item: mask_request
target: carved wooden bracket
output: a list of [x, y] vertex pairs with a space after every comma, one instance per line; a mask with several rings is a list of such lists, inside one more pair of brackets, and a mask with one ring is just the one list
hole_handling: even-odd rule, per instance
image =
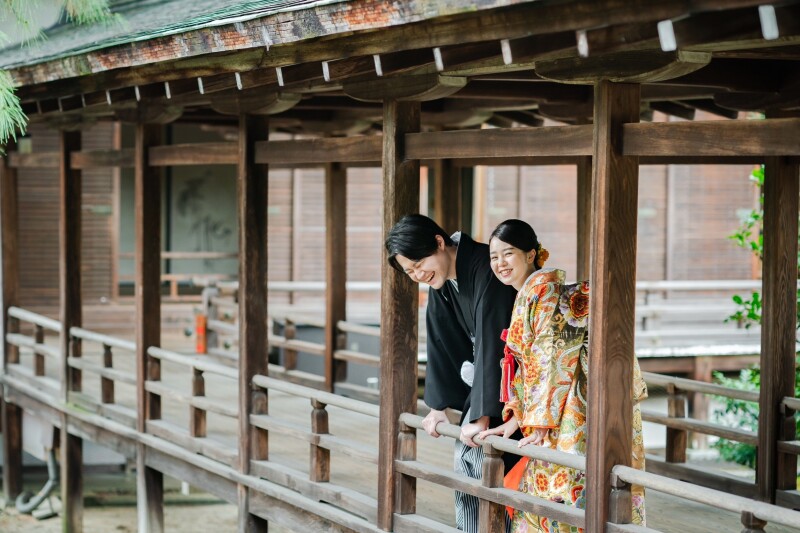
[[640, 83], [664, 81], [691, 73], [707, 65], [711, 59], [711, 54], [704, 52], [693, 52], [680, 50], [675, 52], [631, 51], [586, 57], [576, 57], [539, 61], [535, 62], [535, 69], [538, 75], [544, 78], [568, 84], [592, 84], [601, 80], [608, 80], [614, 82]]
[[239, 91], [217, 96], [212, 99], [211, 104], [212, 109], [222, 114], [237, 115], [244, 113], [259, 115], [268, 115], [277, 114], [288, 110], [295, 106], [301, 99], [301, 95], [296, 93], [272, 92], [261, 88], [251, 90]]
[[405, 101], [429, 101], [449, 96], [466, 86], [467, 79], [463, 77], [445, 76], [435, 73], [422, 75], [389, 77], [348, 83], [343, 84], [343, 91], [349, 96], [359, 101], [378, 102], [386, 100]]

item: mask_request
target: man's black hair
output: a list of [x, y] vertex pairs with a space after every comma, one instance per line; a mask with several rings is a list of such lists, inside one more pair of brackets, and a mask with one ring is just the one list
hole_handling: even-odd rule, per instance
[[405, 272], [397, 261], [396, 256], [401, 255], [413, 261], [417, 261], [434, 254], [437, 248], [436, 235], [440, 235], [447, 246], [454, 246], [453, 242], [449, 235], [434, 221], [428, 217], [420, 214], [411, 214], [403, 217], [390, 229], [385, 241], [385, 246], [388, 253], [388, 261], [391, 266], [401, 272]]

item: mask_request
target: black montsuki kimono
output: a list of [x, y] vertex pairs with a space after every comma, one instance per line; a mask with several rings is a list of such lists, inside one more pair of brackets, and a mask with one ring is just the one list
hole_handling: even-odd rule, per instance
[[[485, 415], [492, 418], [489, 428], [499, 424], [503, 405], [499, 400], [501, 371], [504, 343], [500, 338], [502, 330], [508, 327], [516, 294], [515, 289], [500, 282], [491, 270], [488, 245], [477, 242], [462, 232], [456, 258], [457, 289], [448, 281], [441, 289], [429, 291], [427, 311], [427, 363], [424, 400], [431, 409], [441, 410], [448, 408], [461, 409], [464, 414], [470, 409], [470, 423]], [[472, 389], [461, 380], [460, 371], [463, 361], [471, 361], [476, 366]]]

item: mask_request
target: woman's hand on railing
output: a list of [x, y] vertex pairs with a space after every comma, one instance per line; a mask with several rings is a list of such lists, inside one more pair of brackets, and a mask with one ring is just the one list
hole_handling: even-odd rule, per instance
[[520, 448], [529, 444], [540, 445], [544, 441], [548, 434], [550, 428], [536, 428], [532, 434], [520, 440], [518, 444]]
[[508, 438], [516, 432], [519, 427], [516, 417], [512, 416], [508, 421], [494, 428], [487, 429], [477, 434], [477, 438], [484, 439], [491, 435], [498, 435], [504, 438]]

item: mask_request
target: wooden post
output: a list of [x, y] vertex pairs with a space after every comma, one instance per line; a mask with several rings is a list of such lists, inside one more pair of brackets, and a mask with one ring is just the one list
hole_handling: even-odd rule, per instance
[[[384, 257], [382, 263], [380, 384], [381, 394], [379, 432], [378, 527], [387, 531], [391, 531], [395, 500], [396, 478], [394, 463], [397, 453], [398, 417], [403, 412], [416, 412], [417, 358], [418, 287], [405, 275], [391, 268]], [[387, 101], [384, 106], [382, 167], [383, 171], [383, 236], [404, 215], [417, 212], [419, 208], [419, 162], [405, 159], [405, 135], [420, 130], [420, 103]]]
[[[164, 131], [160, 125], [137, 123], [135, 133], [135, 282], [136, 326], [137, 398], [137, 430], [145, 433], [147, 420], [160, 419], [161, 411], [160, 396], [145, 391], [145, 382], [149, 380], [160, 380], [160, 361], [147, 355], [147, 349], [152, 346], [160, 347], [161, 337], [160, 279], [161, 261], [161, 169], [149, 165], [148, 155], [150, 147], [162, 144]], [[158, 533], [163, 531], [163, 473], [146, 466], [146, 446], [139, 444], [137, 448], [137, 496], [138, 532]]]
[[435, 160], [433, 167], [434, 172], [434, 211], [438, 224], [449, 234], [461, 229], [462, 221], [462, 213], [461, 190], [462, 182], [460, 176], [460, 168], [453, 164], [453, 160], [445, 159]]
[[590, 278], [590, 260], [592, 215], [591, 211], [592, 203], [592, 157], [581, 157], [576, 165], [577, 197], [576, 235], [577, 235], [576, 280], [585, 280]]
[[[242, 114], [239, 118], [239, 140], [237, 181], [239, 236], [239, 441], [239, 468], [242, 473], [249, 474], [251, 459], [266, 459], [267, 445], [265, 433], [256, 431], [249, 423], [249, 414], [267, 411], [267, 395], [262, 391], [252, 389], [252, 378], [256, 375], [268, 375], [267, 277], [268, 271], [267, 207], [268, 203], [268, 166], [255, 163], [255, 147], [257, 142], [269, 140], [269, 124], [266, 118]], [[238, 487], [239, 503], [239, 532], [267, 531], [267, 522], [250, 512], [249, 489], [241, 483]]]
[[[707, 383], [712, 382], [713, 362], [710, 356], [697, 356], [692, 359], [692, 370], [690, 374], [690, 379]], [[710, 400], [706, 394], [699, 392], [692, 392], [689, 397], [689, 412], [691, 417], [697, 420], [704, 421], [708, 421], [708, 413], [710, 406]], [[694, 448], [703, 449], [707, 448], [707, 435], [697, 432], [692, 432], [691, 439]]]
[[[397, 495], [395, 505], [395, 512], [398, 514], [412, 514], [416, 513], [416, 477], [403, 474], [398, 474], [396, 486]], [[416, 460], [416, 429], [401, 422], [399, 429], [398, 441], [397, 460], [406, 461], [412, 461]]]
[[[666, 462], [673, 463], [686, 463], [687, 452], [688, 431], [682, 430], [667, 427], [666, 432]], [[686, 394], [678, 390], [674, 384], [667, 385], [668, 399], [668, 417], [685, 418], [686, 414]]]
[[[320, 446], [313, 441], [310, 446], [310, 467], [309, 472], [310, 480], [316, 482], [326, 482], [330, 481], [330, 450]], [[329, 423], [328, 414], [325, 408], [327, 405], [312, 398], [311, 403], [313, 408], [311, 416], [311, 430], [314, 435], [329, 434]]]
[[[503, 487], [504, 469], [504, 465], [501, 456], [502, 452], [498, 452], [491, 444], [484, 444], [483, 449], [485, 456], [482, 465], [482, 473], [481, 482], [482, 486], [494, 488], [499, 487]], [[503, 505], [481, 499], [479, 503], [479, 530], [483, 532], [492, 533], [503, 533], [505, 530], [505, 517], [506, 511]]]
[[346, 320], [347, 239], [346, 231], [347, 207], [347, 170], [341, 163], [331, 163], [326, 166], [325, 180], [326, 246], [326, 316], [324, 368], [325, 372], [325, 388], [333, 393], [335, 382], [345, 380], [347, 368], [345, 361], [335, 361], [334, 352], [342, 347], [337, 322]]
[[632, 445], [632, 394], [634, 347], [638, 161], [636, 157], [622, 157], [622, 125], [638, 121], [640, 90], [638, 85], [613, 83], [603, 80], [595, 84], [593, 200], [592, 235], [590, 329], [588, 404], [587, 493], [593, 496], [587, 501], [586, 518], [586, 531], [603, 531], [608, 517], [611, 468], [617, 464], [630, 465]]
[[[105, 404], [111, 404], [115, 402], [114, 385], [113, 379], [101, 377], [101, 402]], [[104, 344], [103, 347], [103, 364], [104, 368], [113, 369], [113, 353], [111, 347]]]
[[[18, 349], [5, 341], [6, 333], [18, 332], [18, 321], [9, 319], [8, 312], [9, 307], [18, 305], [19, 275], [17, 170], [9, 166], [8, 154], [16, 148], [15, 143], [11, 141], [5, 145], [6, 154], [0, 161], [0, 237], [2, 241], [2, 304], [3, 368], [5, 372], [8, 364], [18, 362]], [[0, 393], [0, 421], [2, 425], [3, 451], [3, 489], [7, 503], [11, 503], [22, 492], [22, 411], [19, 406], [5, 402]]]
[[[796, 488], [796, 459], [779, 461], [777, 445], [784, 421], [781, 408], [782, 398], [795, 396], [795, 357], [797, 261], [799, 165], [784, 158], [770, 157], [765, 160], [763, 248], [763, 304], [761, 346], [761, 384], [759, 405], [757, 490], [760, 501], [775, 503], [776, 489]], [[784, 469], [794, 466], [782, 473], [779, 469], [781, 461]]]
[[620, 524], [630, 523], [632, 518], [631, 489], [630, 484], [620, 479], [612, 473], [610, 483], [612, 489], [609, 500], [609, 521], [613, 523]]
[[[284, 348], [283, 353], [283, 367], [287, 370], [293, 370], [297, 368], [297, 362], [298, 354], [297, 350], [289, 348]], [[295, 323], [290, 318], [286, 317], [284, 320], [284, 326], [283, 331], [285, 340], [292, 340], [296, 338], [296, 334], [297, 328]]]
[[[39, 376], [45, 376], [45, 356], [38, 352], [34, 354], [34, 375]], [[39, 325], [34, 325], [34, 340], [35, 344], [44, 344], [44, 328]]]
[[[207, 415], [205, 410], [192, 406], [190, 408], [189, 432], [192, 437], [202, 438], [207, 436]], [[205, 386], [203, 372], [195, 368], [193, 369], [192, 386], [192, 393], [193, 397], [205, 397]]]
[[[79, 391], [81, 387], [81, 375], [79, 370], [71, 368], [68, 364], [68, 357], [80, 357], [80, 342], [71, 342], [70, 328], [82, 326], [81, 281], [80, 267], [81, 255], [81, 210], [82, 174], [80, 170], [71, 168], [71, 154], [81, 150], [81, 131], [62, 131], [60, 139], [60, 186], [59, 253], [60, 319], [62, 328], [60, 339], [62, 363], [61, 372], [61, 394], [63, 402], [69, 402], [70, 391]], [[62, 527], [65, 532], [79, 532], [83, 530], [82, 524], [83, 512], [82, 439], [68, 432], [69, 417], [64, 413], [61, 417], [60, 443], [61, 495], [63, 504]]]
[[740, 533], [764, 533], [764, 528], [767, 524], [767, 522], [756, 517], [752, 512], [746, 511], [741, 511], [741, 524], [744, 526]]

